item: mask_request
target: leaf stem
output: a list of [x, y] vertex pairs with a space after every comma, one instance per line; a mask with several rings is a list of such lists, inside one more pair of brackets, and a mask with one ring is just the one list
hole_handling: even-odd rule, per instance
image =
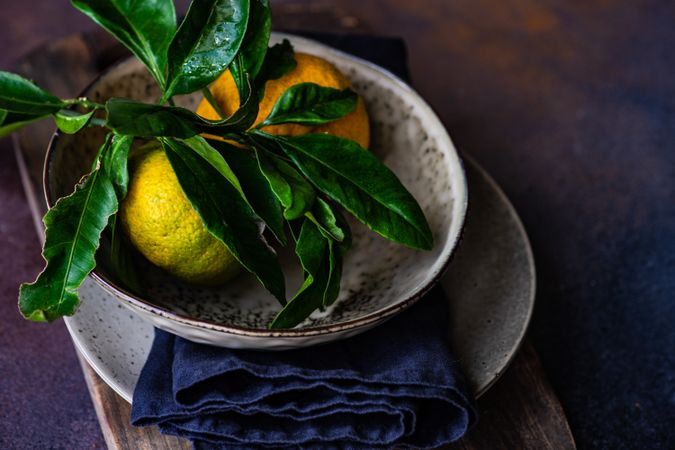
[[97, 109], [104, 109], [105, 105], [95, 102], [91, 101], [84, 97], [81, 97], [76, 99], [70, 99], [63, 101], [69, 105], [78, 105], [86, 107], [84, 108]]
[[107, 127], [107, 122], [105, 119], [93, 118], [92, 118], [89, 123], [91, 125], [103, 127]]
[[225, 120], [226, 116], [218, 104], [216, 100], [208, 87], [206, 87], [201, 90], [204, 97], [220, 117], [220, 118]]
[[97, 170], [101, 160], [103, 153], [107, 150], [111, 143], [113, 138], [113, 133], [111, 132], [106, 135], [103, 145], [99, 148], [95, 157], [92, 164], [92, 171]]
[[[88, 121], [88, 125], [93, 125], [103, 127], [107, 127], [107, 120], [93, 117]], [[80, 116], [80, 114], [76, 111], [68, 109], [62, 109], [57, 113], [65, 116], [74, 117]]]

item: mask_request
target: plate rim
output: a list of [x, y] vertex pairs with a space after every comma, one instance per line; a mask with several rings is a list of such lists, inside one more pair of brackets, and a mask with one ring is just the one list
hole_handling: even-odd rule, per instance
[[516, 339], [516, 343], [511, 350], [508, 357], [489, 382], [479, 388], [474, 394], [476, 398], [479, 398], [487, 392], [506, 372], [512, 364], [523, 345], [532, 320], [536, 299], [537, 286], [536, 265], [533, 251], [530, 240], [523, 222], [515, 207], [501, 187], [485, 168], [476, 161], [476, 159], [466, 154], [466, 152], [461, 152], [462, 159], [479, 172], [482, 177], [496, 193], [509, 212], [510, 217], [512, 218], [520, 236], [523, 241], [529, 272], [529, 294], [527, 298], [527, 309], [526, 318], [523, 322], [523, 325]]

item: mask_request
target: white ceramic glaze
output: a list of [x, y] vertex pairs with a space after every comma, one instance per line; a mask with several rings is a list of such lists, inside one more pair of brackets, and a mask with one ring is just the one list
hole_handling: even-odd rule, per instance
[[[445, 129], [429, 106], [405, 83], [381, 68], [313, 41], [293, 36], [274, 34], [273, 41], [289, 38], [297, 51], [319, 55], [333, 62], [351, 81], [355, 90], [363, 97], [371, 119], [372, 151], [393, 170], [419, 202], [428, 220], [435, 239], [434, 249], [429, 252], [415, 251], [385, 240], [352, 220], [354, 244], [345, 259], [340, 298], [324, 312], [316, 312], [295, 329], [270, 331], [265, 328], [279, 309], [278, 302], [248, 273], [221, 288], [200, 288], [183, 284], [147, 264], [143, 274], [148, 288], [147, 298], [141, 299], [117, 287], [101, 263], [93, 275], [101, 286], [150, 323], [191, 340], [225, 347], [277, 350], [312, 345], [350, 336], [376, 326], [412, 304], [433, 286], [445, 269], [459, 238], [464, 221], [467, 203], [466, 181], [460, 159]], [[103, 138], [102, 130], [93, 128], [74, 136], [57, 134], [48, 153], [45, 173], [49, 202], [69, 193], [73, 185], [87, 169]], [[108, 71], [92, 86], [86, 95], [99, 102], [113, 95], [155, 101], [159, 93], [153, 81], [136, 59], [129, 59]], [[298, 288], [301, 275], [297, 262], [288, 259], [283, 265], [287, 276], [289, 297]], [[199, 95], [178, 98], [178, 104], [194, 109]]]

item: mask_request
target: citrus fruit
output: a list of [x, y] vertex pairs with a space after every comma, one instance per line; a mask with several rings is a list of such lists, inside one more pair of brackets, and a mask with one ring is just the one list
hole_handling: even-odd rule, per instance
[[189, 202], [180, 185], [166, 154], [159, 144], [155, 142], [140, 148], [130, 161], [130, 178], [127, 196], [120, 206], [120, 217], [122, 225], [134, 246], [151, 262], [178, 278], [190, 283], [205, 285], [217, 285], [228, 281], [240, 271], [240, 265], [224, 244], [209, 233], [198, 215]]
[[[302, 53], [295, 53], [296, 68], [279, 79], [268, 81], [265, 86], [264, 96], [259, 106], [259, 111], [254, 126], [264, 120], [269, 114], [277, 100], [290, 86], [305, 82], [310, 82], [326, 87], [338, 89], [343, 89], [351, 87], [349, 80], [331, 63], [319, 57]], [[309, 133], [327, 133], [353, 140], [360, 144], [363, 148], [368, 148], [370, 139], [368, 117], [363, 100], [359, 97], [357, 105], [354, 111], [341, 119], [322, 125], [313, 127], [296, 124], [283, 124], [264, 127], [263, 131], [273, 134], [294, 136]], [[226, 116], [233, 114], [240, 106], [239, 94], [232, 76], [228, 70], [224, 73], [211, 85], [210, 89], [219, 107]], [[196, 112], [203, 117], [212, 120], [222, 119], [205, 98], [200, 104]]]

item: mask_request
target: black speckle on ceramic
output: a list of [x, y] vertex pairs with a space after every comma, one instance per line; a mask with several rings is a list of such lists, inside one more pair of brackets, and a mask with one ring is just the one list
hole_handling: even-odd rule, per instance
[[[372, 151], [395, 173], [420, 204], [429, 222], [435, 241], [434, 249], [428, 252], [416, 251], [387, 241], [353, 220], [354, 243], [345, 260], [340, 296], [335, 304], [323, 312], [315, 312], [296, 329], [272, 332], [265, 329], [279, 309], [278, 303], [250, 274], [244, 274], [221, 288], [203, 288], [184, 284], [147, 264], [143, 278], [149, 283], [147, 299], [135, 298], [117, 289], [103, 267], [97, 267], [96, 276], [104, 287], [157, 326], [195, 341], [231, 347], [278, 349], [314, 344], [348, 336], [375, 326], [413, 303], [436, 282], [445, 268], [458, 239], [463, 224], [467, 201], [466, 181], [460, 160], [443, 126], [425, 102], [407, 86], [383, 70], [357, 59], [308, 40], [292, 37], [296, 50], [320, 55], [330, 60], [349, 76], [355, 88], [363, 97], [370, 116], [372, 129]], [[48, 166], [49, 191], [51, 200], [71, 192], [74, 184], [88, 169], [103, 136], [100, 130], [93, 128], [74, 136], [59, 136], [54, 142]], [[160, 95], [155, 83], [138, 61], [128, 60], [109, 71], [93, 86], [89, 95], [101, 101], [115, 95], [153, 102]], [[281, 255], [286, 274], [289, 298], [299, 286], [301, 273], [293, 255], [286, 253]], [[201, 95], [178, 97], [177, 104], [194, 110]]]

